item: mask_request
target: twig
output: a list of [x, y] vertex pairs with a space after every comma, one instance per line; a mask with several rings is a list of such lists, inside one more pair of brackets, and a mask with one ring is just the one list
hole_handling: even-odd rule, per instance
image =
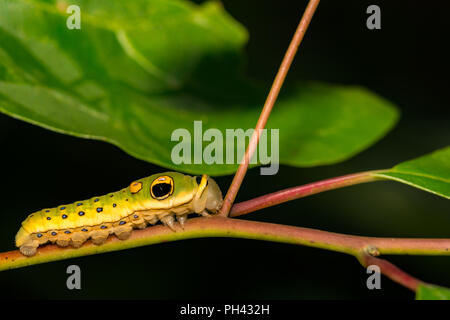
[[413, 291], [416, 291], [419, 285], [426, 283], [410, 275], [388, 261], [372, 256], [368, 254], [363, 254], [359, 259], [360, 263], [365, 267], [367, 267], [370, 265], [376, 265], [380, 268], [380, 272], [388, 277], [392, 280], [409, 289]]
[[36, 255], [29, 257], [23, 256], [18, 250], [0, 253], [0, 270], [12, 269], [42, 263], [120, 250], [147, 245], [193, 238], [218, 237], [227, 237], [253, 239], [309, 246], [350, 254], [358, 258], [366, 252], [372, 255], [385, 254], [437, 255], [450, 255], [450, 239], [409, 239], [365, 237], [341, 234], [305, 228], [268, 223], [213, 216], [194, 218], [188, 220], [183, 231], [177, 224], [175, 233], [165, 226], [159, 225], [141, 230], [135, 230], [128, 240], [122, 241], [111, 235], [103, 245], [98, 246], [89, 241], [79, 248], [62, 248], [55, 245], [45, 245], [38, 248]]
[[372, 170], [374, 171], [369, 171], [346, 175], [311, 183], [282, 190], [255, 198], [250, 200], [234, 204], [230, 212], [229, 216], [234, 217], [242, 215], [265, 208], [272, 206], [318, 193], [357, 184], [383, 180], [385, 179], [375, 174], [383, 170]]
[[293, 37], [284, 57], [274, 81], [270, 90], [250, 141], [245, 153], [244, 158], [239, 166], [224, 200], [224, 203], [219, 214], [221, 216], [228, 216], [229, 212], [248, 169], [249, 161], [253, 155], [260, 137], [261, 131], [265, 126], [269, 117], [274, 104], [276, 101], [285, 78], [299, 46], [308, 27], [315, 11], [319, 3], [319, 0], [310, 0]]

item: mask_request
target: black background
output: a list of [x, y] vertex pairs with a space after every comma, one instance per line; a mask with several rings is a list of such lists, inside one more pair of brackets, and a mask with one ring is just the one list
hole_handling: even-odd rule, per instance
[[[448, 92], [449, 56], [448, 41], [450, 29], [448, 15], [450, 5], [443, 1], [427, 5], [424, 1], [322, 1], [287, 78], [288, 84], [300, 80], [314, 80], [364, 86], [395, 103], [401, 111], [401, 118], [396, 128], [374, 146], [349, 160], [339, 164], [305, 169], [282, 166], [277, 176], [260, 177], [258, 168], [249, 171], [237, 200], [243, 200], [284, 188], [357, 171], [385, 168], [448, 145], [450, 136]], [[368, 290], [365, 285], [367, 274], [354, 257], [312, 248], [247, 240], [213, 238], [175, 242], [39, 265], [0, 273], [0, 296], [12, 298], [136, 298], [165, 299], [229, 298], [270, 299], [413, 299], [414, 293], [382, 277], [382, 290]], [[114, 146], [101, 142], [80, 139], [55, 133], [0, 114], [1, 178], [1, 198], [0, 251], [14, 250], [14, 235], [25, 216], [43, 207], [54, 206], [120, 189], [134, 179], [150, 175], [163, 169], [133, 158]], [[324, 193], [247, 215], [242, 218], [287, 224], [358, 235], [404, 237], [449, 237], [450, 209], [448, 200], [393, 182], [378, 182]], [[249, 30], [247, 75], [266, 83], [268, 89], [306, 5], [306, 1], [235, 1], [223, 1], [225, 9]], [[429, 282], [450, 287], [450, 257], [392, 256], [388, 259], [415, 276]], [[72, 264], [80, 265], [82, 272], [82, 290], [69, 291], [66, 287], [66, 267]], [[367, 7], [371, 4], [379, 4], [382, 12], [382, 30], [368, 30], [365, 25]], [[231, 176], [217, 178], [223, 191], [230, 184]]]

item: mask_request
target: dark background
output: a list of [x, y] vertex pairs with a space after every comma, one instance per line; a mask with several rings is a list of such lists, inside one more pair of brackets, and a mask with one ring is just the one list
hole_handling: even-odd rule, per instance
[[[402, 113], [400, 121], [393, 131], [371, 148], [340, 164], [306, 169], [281, 166], [279, 175], [260, 177], [258, 169], [251, 169], [238, 196], [238, 201], [292, 186], [363, 170], [386, 168], [448, 145], [450, 138], [448, 37], [450, 29], [448, 14], [450, 6], [447, 2], [435, 2], [430, 6], [421, 1], [329, 1], [321, 2], [287, 79], [288, 84], [300, 80], [314, 80], [364, 86], [395, 103]], [[0, 296], [12, 298], [140, 298], [163, 299], [230, 298], [271, 299], [413, 299], [414, 293], [382, 277], [382, 290], [368, 290], [365, 284], [368, 275], [354, 257], [313, 248], [248, 240], [212, 238], [169, 243], [33, 266], [0, 273]], [[80, 139], [56, 133], [1, 115], [0, 125], [2, 209], [0, 229], [0, 251], [14, 250], [14, 235], [22, 220], [33, 211], [120, 189], [134, 179], [147, 176], [163, 169], [133, 158], [114, 146], [101, 142]], [[242, 218], [287, 224], [358, 235], [404, 237], [450, 237], [450, 208], [448, 200], [395, 182], [378, 182], [324, 193], [247, 215]], [[247, 74], [257, 80], [266, 82], [268, 90], [307, 1], [234, 1], [222, 1], [228, 12], [249, 30]], [[450, 287], [450, 257], [391, 256], [390, 260], [413, 275], [432, 283]], [[370, 31], [365, 27], [366, 9], [369, 4], [379, 4], [382, 12], [382, 29]], [[82, 290], [69, 291], [66, 287], [66, 267], [72, 264], [80, 265], [82, 272]], [[231, 181], [231, 176], [216, 179], [224, 192]]]

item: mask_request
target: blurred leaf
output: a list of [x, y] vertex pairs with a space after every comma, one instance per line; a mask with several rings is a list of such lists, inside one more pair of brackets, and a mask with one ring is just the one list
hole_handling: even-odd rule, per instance
[[450, 289], [438, 286], [425, 284], [420, 284], [416, 292], [416, 299], [419, 300], [450, 300]]
[[[253, 85], [242, 77], [242, 48], [248, 38], [245, 29], [229, 16], [217, 1], [198, 6], [186, 1], [166, 0], [95, 0], [69, 1], [81, 7], [81, 30], [69, 30], [66, 26], [68, 2], [63, 0], [31, 1], [14, 1], [0, 0], [0, 111], [19, 119], [59, 132], [85, 138], [103, 140], [118, 146], [133, 156], [168, 168], [191, 173], [226, 174], [234, 171], [238, 165], [174, 164], [171, 158], [171, 150], [179, 141], [171, 141], [171, 133], [178, 128], [187, 128], [196, 142], [202, 139], [194, 136], [193, 120], [203, 120], [203, 133], [210, 128], [217, 128], [225, 135], [225, 130], [238, 128], [247, 129], [254, 127], [269, 87]], [[284, 88], [267, 128], [280, 128], [280, 162], [296, 166], [313, 166], [333, 163], [344, 160], [367, 148], [390, 130], [398, 118], [397, 111], [392, 104], [362, 88], [313, 84], [301, 84], [288, 88]]]
[[376, 175], [393, 180], [408, 184], [418, 188], [450, 199], [450, 146], [436, 151], [430, 154], [408, 161], [402, 163], [389, 170], [378, 173]]

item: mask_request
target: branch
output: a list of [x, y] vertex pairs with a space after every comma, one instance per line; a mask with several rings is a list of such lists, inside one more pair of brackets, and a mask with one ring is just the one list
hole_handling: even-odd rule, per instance
[[233, 204], [240, 187], [248, 169], [249, 161], [253, 155], [259, 140], [261, 131], [265, 126], [275, 103], [288, 71], [300, 44], [319, 3], [319, 0], [310, 0], [287, 50], [270, 90], [250, 141], [245, 153], [244, 158], [239, 166], [227, 193], [219, 215], [224, 217], [228, 216], [230, 209]]
[[226, 237], [252, 239], [309, 246], [350, 254], [360, 259], [361, 255], [367, 253], [372, 255], [387, 254], [434, 255], [450, 255], [450, 239], [405, 239], [365, 237], [341, 234], [305, 228], [268, 223], [234, 219], [215, 216], [211, 217], [201, 217], [189, 219], [185, 225], [184, 231], [176, 224], [176, 233], [163, 225], [159, 225], [140, 230], [134, 230], [129, 239], [122, 241], [115, 237], [109, 237], [105, 243], [98, 246], [89, 241], [79, 248], [62, 248], [55, 245], [45, 245], [38, 248], [36, 255], [29, 257], [23, 256], [18, 250], [0, 253], [0, 271], [54, 261], [120, 250], [164, 242], [195, 238], [216, 237]]
[[362, 265], [367, 268], [370, 265], [376, 265], [380, 268], [380, 272], [388, 277], [392, 280], [415, 292], [420, 284], [424, 284], [426, 283], [408, 274], [397, 267], [388, 261], [381, 259], [375, 257], [368, 254], [364, 254], [360, 256], [359, 260]]
[[[225, 217], [214, 216], [207, 218], [196, 218], [188, 220], [184, 229], [177, 228], [177, 232], [173, 232], [167, 228], [160, 225], [142, 230], [135, 230], [128, 240], [123, 241], [111, 236], [102, 246], [96, 246], [90, 241], [86, 242], [81, 248], [62, 248], [55, 245], [46, 245], [38, 248], [36, 255], [31, 257], [25, 257], [18, 250], [0, 253], [0, 271], [54, 261], [95, 254], [120, 250], [157, 243], [193, 238], [216, 237], [229, 237], [253, 239], [309, 246], [350, 254], [356, 257], [364, 267], [374, 264], [378, 265], [382, 273], [394, 281], [414, 291], [424, 282], [413, 277], [387, 261], [374, 257], [383, 254], [436, 255], [450, 255], [450, 239], [411, 239], [364, 237], [341, 234], [305, 228], [251, 221], [230, 219]], [[263, 208], [320, 192], [361, 183], [379, 180], [376, 175], [377, 171], [368, 171], [320, 181], [297, 187], [287, 189], [237, 204], [232, 208], [231, 216], [237, 216]]]
[[234, 217], [242, 215], [265, 208], [286, 202], [322, 192], [362, 183], [385, 180], [381, 177], [376, 175], [376, 173], [383, 170], [373, 170], [364, 172], [346, 175], [338, 177], [315, 182], [301, 186], [298, 186], [282, 190], [246, 201], [235, 204], [232, 208], [230, 213], [230, 217]]

